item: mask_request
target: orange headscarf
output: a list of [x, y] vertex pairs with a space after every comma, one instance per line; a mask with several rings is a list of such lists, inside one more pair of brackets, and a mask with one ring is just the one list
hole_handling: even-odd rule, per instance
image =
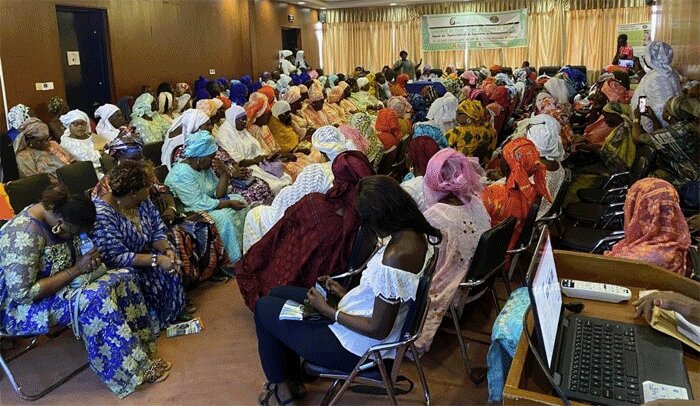
[[687, 274], [687, 255], [691, 240], [688, 226], [679, 204], [679, 197], [675, 188], [669, 182], [656, 178], [645, 178], [636, 182], [629, 190], [625, 201], [624, 212], [625, 223], [624, 227], [625, 237], [604, 255], [640, 260], [654, 264], [683, 275]]
[[269, 86], [264, 86], [256, 92], [261, 93], [267, 97], [268, 101], [268, 105], [271, 109], [272, 105], [274, 105], [276, 97], [276, 96], [275, 92], [273, 88]]
[[400, 96], [407, 97], [408, 93], [406, 89], [406, 84], [408, 83], [409, 77], [407, 74], [400, 74], [396, 79], [395, 84], [390, 86], [390, 91], [393, 96]]
[[256, 119], [260, 117], [266, 112], [268, 108], [267, 99], [264, 97], [252, 97], [257, 93], [254, 93], [248, 103], [245, 104], [245, 109], [248, 120], [249, 125], [253, 123]]
[[379, 110], [374, 128], [377, 130], [377, 135], [383, 145], [385, 150], [387, 150], [394, 146], [398, 145], [402, 138], [401, 127], [396, 113], [393, 109], [386, 108]]

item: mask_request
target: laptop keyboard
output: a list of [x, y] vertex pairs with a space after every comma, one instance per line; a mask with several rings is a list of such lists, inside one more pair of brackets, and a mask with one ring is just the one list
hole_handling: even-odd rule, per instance
[[619, 325], [613, 322], [582, 319], [576, 319], [576, 325], [573, 358], [569, 387], [569, 391], [630, 403], [641, 404], [643, 397], [639, 382], [636, 352], [636, 333], [634, 328], [627, 325]]

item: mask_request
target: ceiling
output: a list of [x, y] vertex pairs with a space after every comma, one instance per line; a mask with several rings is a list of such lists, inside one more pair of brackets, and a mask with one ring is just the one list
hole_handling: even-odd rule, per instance
[[276, 0], [278, 1], [293, 4], [298, 4], [300, 1], [305, 2], [304, 6], [319, 9], [334, 9], [349, 8], [373, 6], [383, 6], [398, 5], [400, 6], [407, 5], [433, 3], [444, 3], [444, 1], [432, 0], [300, 0], [296, 1], [288, 0]]

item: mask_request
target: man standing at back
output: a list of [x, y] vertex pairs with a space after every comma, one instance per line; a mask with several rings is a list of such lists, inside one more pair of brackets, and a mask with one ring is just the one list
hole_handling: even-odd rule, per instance
[[416, 66], [411, 60], [407, 60], [408, 54], [404, 49], [400, 53], [400, 59], [394, 64], [393, 68], [396, 73], [397, 71], [397, 76], [401, 74], [407, 74], [411, 80], [416, 80], [416, 70], [420, 67], [422, 63], [422, 58]]

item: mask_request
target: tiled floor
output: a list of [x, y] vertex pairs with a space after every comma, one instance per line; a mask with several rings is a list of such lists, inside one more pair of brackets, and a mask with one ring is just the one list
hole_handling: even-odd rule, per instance
[[[235, 281], [224, 284], [201, 287], [192, 297], [199, 308], [197, 314], [205, 323], [205, 330], [198, 334], [169, 339], [161, 336], [158, 345], [162, 356], [173, 363], [173, 368], [167, 380], [159, 384], [146, 386], [121, 401], [114, 396], [89, 368], [55, 391], [33, 404], [40, 405], [185, 405], [254, 405], [264, 380], [257, 353], [257, 344], [251, 312], [244, 306]], [[432, 397], [432, 403], [436, 405], [452, 405], [485, 404], [488, 396], [485, 382], [477, 386], [466, 378], [455, 335], [439, 332], [429, 353], [422, 358]], [[30, 390], [77, 366], [85, 358], [83, 346], [68, 331], [61, 338], [33, 350], [11, 364], [18, 378]], [[471, 307], [465, 327], [482, 325], [487, 332], [491, 328], [486, 320], [493, 320], [494, 314], [489, 298], [485, 298]], [[402, 372], [417, 384], [412, 393], [398, 397], [401, 404], [422, 404], [422, 392], [412, 363], [405, 363]], [[298, 404], [318, 405], [330, 382], [319, 380], [308, 385], [309, 396]], [[387, 404], [386, 398], [348, 392], [343, 399], [343, 404]], [[0, 405], [28, 404], [19, 401], [4, 376], [0, 382]], [[487, 346], [480, 344], [470, 344], [470, 356], [474, 363], [484, 363]]]

